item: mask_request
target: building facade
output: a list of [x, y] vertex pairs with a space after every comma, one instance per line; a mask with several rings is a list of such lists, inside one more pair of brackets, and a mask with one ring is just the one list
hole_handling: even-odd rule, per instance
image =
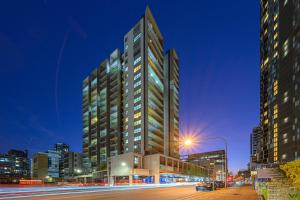
[[5, 154], [0, 154], [0, 183], [16, 183], [21, 179], [29, 179], [30, 177], [30, 161], [28, 157], [28, 153], [26, 149], [25, 151], [12, 149], [12, 150], [7, 151], [9, 152]]
[[258, 151], [259, 145], [259, 138], [262, 133], [261, 127], [260, 126], [256, 126], [258, 127], [253, 128], [252, 133], [250, 135], [250, 166], [253, 163], [257, 163], [257, 155], [258, 157], [257, 153], [259, 150]]
[[260, 138], [260, 143], [258, 155], [258, 162], [263, 163], [278, 163], [291, 161], [299, 158], [300, 150], [300, 142], [299, 105], [300, 90], [299, 86], [300, 76], [300, 0], [262, 0], [260, 3], [260, 124], [262, 131]]
[[64, 178], [66, 179], [75, 177], [80, 175], [84, 172], [83, 171], [82, 154], [81, 153], [73, 152], [69, 152], [65, 154], [64, 159]]
[[64, 177], [64, 158], [65, 154], [69, 152], [70, 148], [71, 147], [67, 144], [63, 143], [57, 143], [54, 145], [54, 149], [57, 153], [58, 151], [60, 155], [59, 166], [59, 177], [62, 178]]
[[123, 154], [109, 158], [109, 169], [110, 167], [109, 176], [109, 184], [122, 184], [126, 183], [130, 184], [135, 183], [153, 183], [157, 184], [162, 183], [168, 183], [185, 182], [192, 181], [196, 182], [202, 180], [204, 180], [207, 176], [207, 170], [197, 164], [186, 162], [184, 162], [177, 158], [171, 157], [161, 154], [152, 154], [144, 156], [140, 154], [131, 152]]
[[117, 49], [110, 54], [109, 58], [103, 61], [88, 77], [84, 79], [82, 88], [83, 98], [83, 162], [85, 174], [92, 173], [98, 178], [107, 179], [108, 168], [107, 163], [108, 159], [121, 154], [134, 153], [144, 156], [155, 154], [161, 154], [177, 158], [179, 153], [179, 59], [175, 50], [171, 49], [164, 54], [164, 39], [152, 14], [147, 6], [145, 13], [124, 37], [124, 52], [122, 53]]
[[179, 156], [179, 60], [175, 49], [170, 49], [166, 54], [164, 60], [164, 87], [165, 89], [164, 96], [164, 145], [165, 143], [164, 150], [165, 155], [178, 158]]
[[107, 164], [107, 158], [122, 153], [122, 119], [123, 111], [122, 102], [123, 95], [122, 90], [122, 73], [121, 56], [120, 51], [117, 49], [110, 54], [109, 58], [103, 61], [98, 68], [95, 69], [83, 82], [83, 164], [87, 174], [93, 171], [104, 172], [101, 176], [106, 176]]
[[58, 152], [53, 150], [49, 150], [46, 152], [40, 152], [34, 155], [33, 154], [32, 167], [32, 178], [37, 180], [41, 180], [47, 182], [53, 182], [59, 180], [60, 176], [59, 177], [60, 152]]
[[223, 181], [225, 181], [226, 174], [229, 174], [225, 171], [228, 169], [227, 164], [227, 157], [225, 154], [225, 150], [216, 150], [218, 151], [213, 151], [200, 153], [194, 154], [189, 155], [187, 161], [203, 167], [208, 170], [208, 177], [214, 180]]

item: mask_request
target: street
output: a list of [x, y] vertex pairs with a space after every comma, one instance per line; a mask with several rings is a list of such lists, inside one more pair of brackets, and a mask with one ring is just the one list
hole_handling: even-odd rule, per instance
[[99, 189], [84, 191], [76, 190], [78, 191], [57, 191], [34, 193], [19, 195], [13, 195], [4, 197], [3, 195], [0, 199], [16, 199], [49, 200], [55, 200], [64, 199], [77, 200], [81, 199], [88, 200], [97, 200], [101, 199], [118, 200], [131, 200], [135, 199], [148, 200], [192, 200], [196, 199], [215, 200], [258, 200], [259, 198], [251, 186], [244, 186], [239, 188], [235, 188], [221, 189], [216, 191], [210, 192], [196, 192], [194, 186], [179, 186], [175, 187], [149, 188], [128, 187], [124, 187], [121, 191], [120, 189], [114, 190], [99, 190]]

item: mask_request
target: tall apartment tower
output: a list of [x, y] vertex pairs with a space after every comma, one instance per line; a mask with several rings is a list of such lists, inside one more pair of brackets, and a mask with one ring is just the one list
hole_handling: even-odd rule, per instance
[[265, 163], [280, 163], [294, 160], [300, 157], [300, 125], [299, 121], [300, 115], [299, 105], [300, 101], [300, 43], [300, 0], [261, 0], [260, 3], [260, 92], [260, 122], [262, 130], [260, 137], [258, 157], [258, 162]]
[[121, 56], [120, 51], [117, 49], [110, 54], [109, 58], [103, 61], [98, 68], [95, 69], [83, 82], [83, 159], [83, 164], [85, 169], [90, 169], [94, 171], [101, 171], [106, 170], [107, 160], [108, 157], [117, 155], [121, 153], [122, 131], [122, 73]]
[[119, 50], [115, 50], [108, 59], [102, 62], [99, 67], [92, 72], [83, 82], [83, 160], [84, 168], [99, 172], [107, 170], [107, 158], [126, 153], [139, 153], [141, 156], [158, 153], [173, 157], [178, 157], [179, 151], [178, 145], [179, 131], [179, 98], [178, 94], [179, 88], [179, 60], [176, 52], [173, 48], [164, 55], [163, 41], [163, 37], [149, 8], [147, 7], [145, 13], [136, 24], [124, 37], [124, 51], [122, 55]]
[[178, 158], [179, 156], [179, 59], [175, 50], [176, 49], [170, 49], [166, 54], [164, 60], [164, 111], [165, 109], [164, 116], [164, 153], [165, 155]]
[[162, 35], [148, 6], [145, 13], [138, 22], [124, 37], [124, 71], [123, 75], [124, 83], [124, 138], [124, 152], [135, 152], [144, 155], [158, 153], [164, 153], [164, 73], [164, 67], [163, 63], [164, 59], [163, 44], [164, 40]]

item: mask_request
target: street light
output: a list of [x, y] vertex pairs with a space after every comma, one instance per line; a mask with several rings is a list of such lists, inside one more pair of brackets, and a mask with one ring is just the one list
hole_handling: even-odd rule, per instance
[[189, 138], [187, 139], [185, 139], [184, 144], [186, 147], [189, 147], [193, 145], [193, 143], [191, 139]]

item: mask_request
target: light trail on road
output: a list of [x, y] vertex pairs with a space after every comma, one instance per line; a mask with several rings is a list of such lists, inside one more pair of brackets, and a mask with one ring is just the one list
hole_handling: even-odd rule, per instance
[[83, 187], [79, 186], [73, 187], [75, 186], [64, 187], [60, 186], [52, 187], [41, 187], [19, 188], [1, 188], [0, 191], [0, 200], [5, 199], [17, 199], [21, 198], [40, 197], [52, 196], [81, 194], [90, 193], [108, 192], [117, 191], [144, 189], [164, 188], [193, 185], [196, 183], [177, 183], [175, 184], [149, 184], [145, 185], [121, 186], [85, 186]]

